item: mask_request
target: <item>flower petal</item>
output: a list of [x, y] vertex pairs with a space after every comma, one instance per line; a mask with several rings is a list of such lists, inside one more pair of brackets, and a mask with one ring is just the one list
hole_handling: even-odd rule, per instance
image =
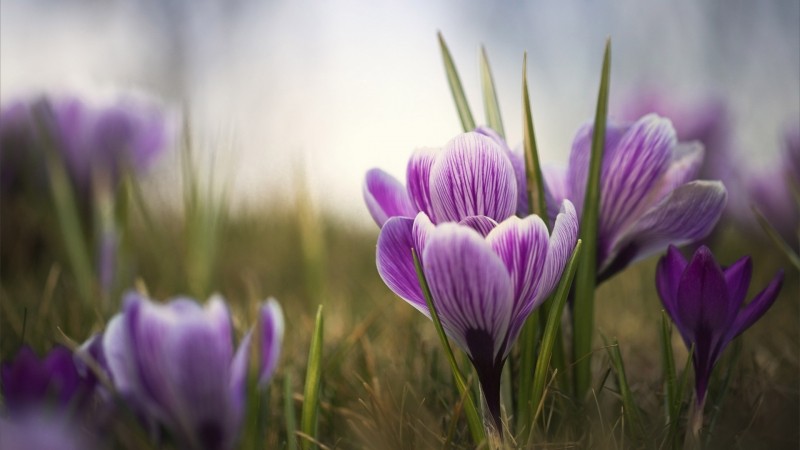
[[737, 305], [736, 308], [739, 308], [743, 304], [750, 284], [752, 272], [752, 262], [750, 256], [745, 256], [724, 270], [725, 277], [728, 288], [731, 303]]
[[531, 215], [523, 219], [511, 217], [502, 222], [487, 236], [486, 240], [505, 265], [507, 271], [510, 275], [513, 288], [513, 304], [511, 312], [511, 332], [509, 333], [510, 343], [517, 337], [517, 332], [535, 306], [536, 294], [539, 290], [549, 246], [549, 239], [547, 227], [539, 216]]
[[412, 205], [405, 188], [402, 185], [397, 179], [380, 169], [371, 169], [367, 173], [363, 187], [363, 195], [369, 211], [376, 223], [381, 227], [391, 217], [397, 216], [408, 217], [413, 217], [416, 213], [415, 209]]
[[414, 222], [412, 219], [397, 217], [389, 219], [382, 229], [377, 241], [376, 263], [379, 274], [386, 285], [395, 293], [428, 317], [430, 315], [418, 280], [411, 250], [416, 246], [412, 230]]
[[429, 148], [419, 148], [413, 152], [408, 162], [406, 176], [407, 188], [407, 192], [411, 202], [416, 208], [416, 210], [425, 212], [432, 221], [436, 222], [431, 199], [431, 192], [430, 177], [431, 169], [436, 159], [439, 149]]
[[672, 320], [679, 329], [682, 335], [685, 334], [681, 319], [680, 311], [677, 306], [677, 292], [681, 277], [688, 263], [675, 246], [670, 245], [666, 254], [659, 260], [656, 272], [656, 286], [663, 305]]
[[577, 242], [579, 230], [579, 221], [575, 207], [569, 200], [564, 200], [561, 205], [560, 211], [556, 218], [550, 238], [548, 252], [540, 286], [536, 293], [535, 307], [549, 295], [559, 282], [564, 269], [572, 254]]
[[784, 272], [780, 270], [767, 287], [763, 290], [739, 312], [731, 329], [730, 338], [734, 338], [740, 334], [755, 323], [758, 319], [762, 317], [775, 301], [782, 286], [784, 276]]
[[476, 231], [484, 237], [485, 237], [499, 224], [494, 220], [485, 216], [469, 216], [460, 221], [459, 224], [469, 227]]
[[548, 217], [550, 223], [554, 223], [555, 219], [559, 212], [560, 206], [565, 199], [569, 198], [569, 194], [567, 180], [567, 171], [566, 167], [562, 167], [550, 165], [543, 165], [542, 170], [542, 174], [544, 179], [545, 199], [548, 210]]
[[648, 206], [645, 201], [649, 196], [664, 172], [671, 157], [671, 152], [676, 143], [676, 135], [670, 121], [654, 115], [648, 115], [633, 124], [623, 136], [615, 148], [609, 148], [604, 157], [601, 179], [601, 199], [598, 236], [600, 247], [609, 247], [613, 242], [615, 237], [624, 231], [629, 223], [635, 221]]
[[425, 272], [435, 304], [443, 325], [450, 335], [470, 356], [474, 362], [491, 363], [504, 348], [513, 306], [513, 291], [511, 279], [503, 262], [477, 232], [469, 228], [453, 224], [442, 224], [432, 233], [425, 249]]
[[499, 147], [491, 140], [477, 133], [466, 133], [456, 137], [445, 146], [431, 169], [431, 197], [436, 222], [453, 221], [457, 222], [468, 216], [484, 215], [500, 222], [515, 213], [517, 197], [516, 180], [512, 164]]
[[[579, 129], [573, 142], [568, 164], [566, 175], [567, 196], [573, 203], [580, 218], [582, 212], [590, 162], [593, 131], [593, 124], [589, 123], [584, 125]], [[616, 150], [618, 144], [622, 137], [630, 129], [630, 124], [620, 124], [612, 123], [607, 126], [606, 135], [604, 165], [606, 161], [610, 160], [609, 154]], [[546, 179], [548, 175], [544, 174]]]
[[521, 148], [511, 149], [506, 141], [492, 129], [486, 126], [478, 126], [475, 130], [475, 132], [483, 135], [493, 140], [504, 152], [511, 162], [513, 167], [517, 184], [517, 199], [516, 212], [518, 216], [524, 217], [531, 213], [528, 210], [527, 181], [525, 163], [523, 152]]
[[698, 142], [692, 142], [688, 143], [681, 143], [676, 146], [673, 153], [672, 159], [666, 171], [653, 189], [651, 196], [648, 200], [648, 204], [654, 204], [679, 187], [697, 178], [699, 172], [703, 162], [705, 153], [702, 144]]
[[[697, 180], [686, 184], [671, 193], [658, 204], [648, 211], [617, 240], [599, 264], [600, 272], [607, 271], [613, 267], [619, 270], [628, 264], [644, 258], [663, 249], [670, 244], [678, 246], [693, 242], [706, 237], [716, 224], [724, 208], [727, 198], [727, 191], [721, 182]], [[625, 261], [614, 261], [624, 255]]]
[[685, 333], [684, 338], [689, 342], [695, 341], [700, 330], [708, 330], [714, 335], [709, 343], [713, 346], [715, 340], [721, 339], [735, 318], [739, 305], [731, 305], [727, 284], [723, 273], [709, 249], [702, 245], [695, 253], [682, 275], [679, 284], [676, 294], [676, 305]]

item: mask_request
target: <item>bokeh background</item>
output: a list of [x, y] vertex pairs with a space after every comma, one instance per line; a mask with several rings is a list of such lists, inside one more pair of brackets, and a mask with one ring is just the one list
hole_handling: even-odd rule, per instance
[[[593, 115], [604, 39], [613, 38], [612, 109], [642, 88], [654, 88], [681, 102], [716, 96], [729, 106], [734, 126], [733, 153], [758, 166], [777, 159], [784, 126], [800, 117], [800, 0], [762, 2], [736, 1], [608, 2], [481, 1], [407, 2], [149, 0], [138, 2], [106, 1], [2, 1], [0, 9], [0, 95], [4, 101], [44, 93], [107, 97], [132, 90], [158, 99], [179, 116], [188, 112], [197, 146], [219, 182], [229, 187], [234, 204], [255, 208], [292, 193], [298, 173], [303, 175], [318, 206], [363, 227], [371, 226], [360, 193], [364, 171], [376, 166], [402, 177], [406, 158], [416, 146], [440, 146], [461, 130], [444, 76], [436, 35], [441, 30], [458, 65], [474, 114], [482, 118], [477, 51], [484, 44], [492, 64], [509, 142], [521, 141], [521, 67], [523, 51], [529, 53], [529, 76], [537, 135], [544, 161], [565, 162], [575, 129]], [[150, 174], [152, 195], [170, 204], [179, 197], [171, 187], [178, 172], [177, 156], [164, 158]]]

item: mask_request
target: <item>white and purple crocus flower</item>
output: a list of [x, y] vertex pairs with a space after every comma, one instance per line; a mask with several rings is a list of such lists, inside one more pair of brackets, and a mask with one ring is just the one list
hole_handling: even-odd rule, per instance
[[[706, 237], [716, 224], [726, 204], [727, 192], [722, 182], [695, 180], [703, 160], [703, 146], [698, 142], [678, 143], [674, 128], [668, 119], [652, 114], [643, 117], [634, 123], [609, 125], [606, 134], [605, 150], [600, 178], [600, 202], [598, 234], [597, 265], [598, 281], [602, 282], [620, 271], [631, 263], [663, 250], [670, 244], [679, 245], [691, 243]], [[578, 131], [574, 141], [566, 170], [548, 166], [544, 172], [548, 205], [551, 209], [563, 199], [570, 199], [581, 215], [589, 168], [593, 125], [587, 124]]]
[[258, 387], [264, 388], [272, 376], [276, 367], [283, 335], [283, 316], [278, 303], [272, 299], [260, 306], [258, 334], [255, 338], [252, 329], [242, 340], [238, 348], [234, 349], [233, 330], [229, 310], [220, 296], [212, 297], [204, 308], [192, 299], [178, 298], [161, 305], [134, 293], [126, 295], [123, 311], [112, 319], [102, 337], [103, 354], [109, 375], [118, 393], [153, 426], [165, 426], [184, 448], [207, 449], [230, 449], [236, 444], [245, 409], [248, 362], [253, 338], [260, 340], [260, 353]]
[[571, 202], [564, 200], [550, 235], [543, 220], [538, 216], [516, 217], [519, 191], [514, 166], [507, 151], [493, 139], [481, 133], [466, 133], [454, 138], [443, 149], [415, 151], [408, 166], [408, 190], [379, 170], [369, 171], [365, 185], [365, 197], [371, 213], [382, 229], [378, 240], [376, 257], [379, 274], [390, 289], [423, 314], [431, 317], [416, 274], [411, 248], [418, 254], [435, 305], [445, 331], [468, 355], [477, 372], [488, 407], [496, 426], [500, 428], [500, 378], [503, 365], [526, 319], [546, 298], [557, 284], [577, 241], [578, 225], [576, 212]]
[[666, 255], [660, 259], [657, 269], [656, 283], [663, 305], [675, 324], [688, 349], [694, 344], [693, 362], [695, 374], [696, 403], [702, 406], [705, 401], [710, 376], [723, 351], [731, 341], [756, 322], [771, 306], [777, 297], [783, 282], [783, 271], [779, 272], [766, 287], [745, 306], [744, 302], [750, 283], [753, 265], [749, 257], [742, 258], [727, 268], [720, 267], [710, 250], [702, 245], [688, 262], [675, 247], [670, 246]]

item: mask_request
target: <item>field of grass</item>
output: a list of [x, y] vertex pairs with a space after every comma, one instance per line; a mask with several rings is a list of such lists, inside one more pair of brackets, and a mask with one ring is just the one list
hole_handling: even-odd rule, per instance
[[[381, 281], [375, 267], [375, 245], [379, 229], [356, 227], [335, 215], [317, 211], [301, 198], [297, 201], [220, 213], [201, 200], [185, 211], [141, 208], [146, 202], [130, 202], [121, 250], [126, 262], [121, 268], [120, 282], [110, 296], [80, 297], [53, 214], [26, 201], [2, 204], [2, 257], [0, 301], [0, 358], [9, 361], [23, 342], [42, 354], [56, 343], [83, 342], [118, 310], [121, 292], [130, 288], [146, 290], [152, 298], [163, 300], [184, 293], [203, 300], [216, 291], [224, 296], [233, 310], [239, 337], [254, 321], [255, 304], [271, 295], [279, 300], [285, 312], [286, 335], [276, 375], [271, 384], [266, 429], [267, 449], [287, 446], [287, 411], [293, 411], [297, 422], [303, 399], [303, 382], [317, 304], [324, 305], [325, 326], [318, 442], [322, 448], [473, 448], [447, 362], [432, 324], [397, 297]], [[542, 413], [544, 426], [534, 439], [537, 448], [659, 448], [665, 430], [659, 345], [661, 306], [654, 286], [655, 257], [634, 265], [600, 287], [596, 300], [596, 329], [591, 401], [580, 409], [551, 382]], [[787, 268], [787, 277], [778, 301], [765, 317], [729, 348], [715, 372], [715, 379], [730, 374], [728, 388], [715, 412], [707, 406], [707, 416], [716, 416], [710, 448], [796, 448], [800, 442], [800, 352], [800, 302], [798, 276], [767, 239], [725, 228], [710, 244], [723, 264], [752, 253], [755, 267], [750, 296], [762, 288], [780, 267]], [[641, 440], [630, 434], [624, 419], [618, 389], [601, 336], [618, 338], [630, 387], [647, 423], [647, 437]], [[687, 354], [677, 332], [672, 334], [679, 371]], [[709, 406], [722, 396], [713, 382]], [[139, 448], [120, 436], [119, 447]], [[471, 366], [462, 358], [462, 371]], [[512, 437], [504, 443], [513, 448]]]

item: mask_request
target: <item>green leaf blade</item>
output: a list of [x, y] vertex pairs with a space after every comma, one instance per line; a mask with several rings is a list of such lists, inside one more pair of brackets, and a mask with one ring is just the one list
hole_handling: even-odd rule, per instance
[[450, 52], [441, 33], [438, 33], [438, 38], [447, 77], [450, 88], [463, 129], [466, 132], [474, 130], [476, 126], [470, 109], [456, 68]]
[[[319, 305], [316, 315], [314, 332], [311, 340], [304, 391], [304, 397], [301, 415], [301, 431], [306, 435], [312, 437], [316, 442], [317, 436], [319, 401], [319, 395], [321, 383], [322, 365], [322, 351], [324, 322], [323, 315], [323, 306]], [[309, 450], [317, 448], [317, 445], [307, 439], [302, 439], [301, 444], [302, 450]]]
[[500, 110], [498, 97], [487, 54], [485, 48], [482, 46], [479, 55], [479, 60], [484, 107], [487, 123], [492, 129], [505, 139], [505, 134]]

